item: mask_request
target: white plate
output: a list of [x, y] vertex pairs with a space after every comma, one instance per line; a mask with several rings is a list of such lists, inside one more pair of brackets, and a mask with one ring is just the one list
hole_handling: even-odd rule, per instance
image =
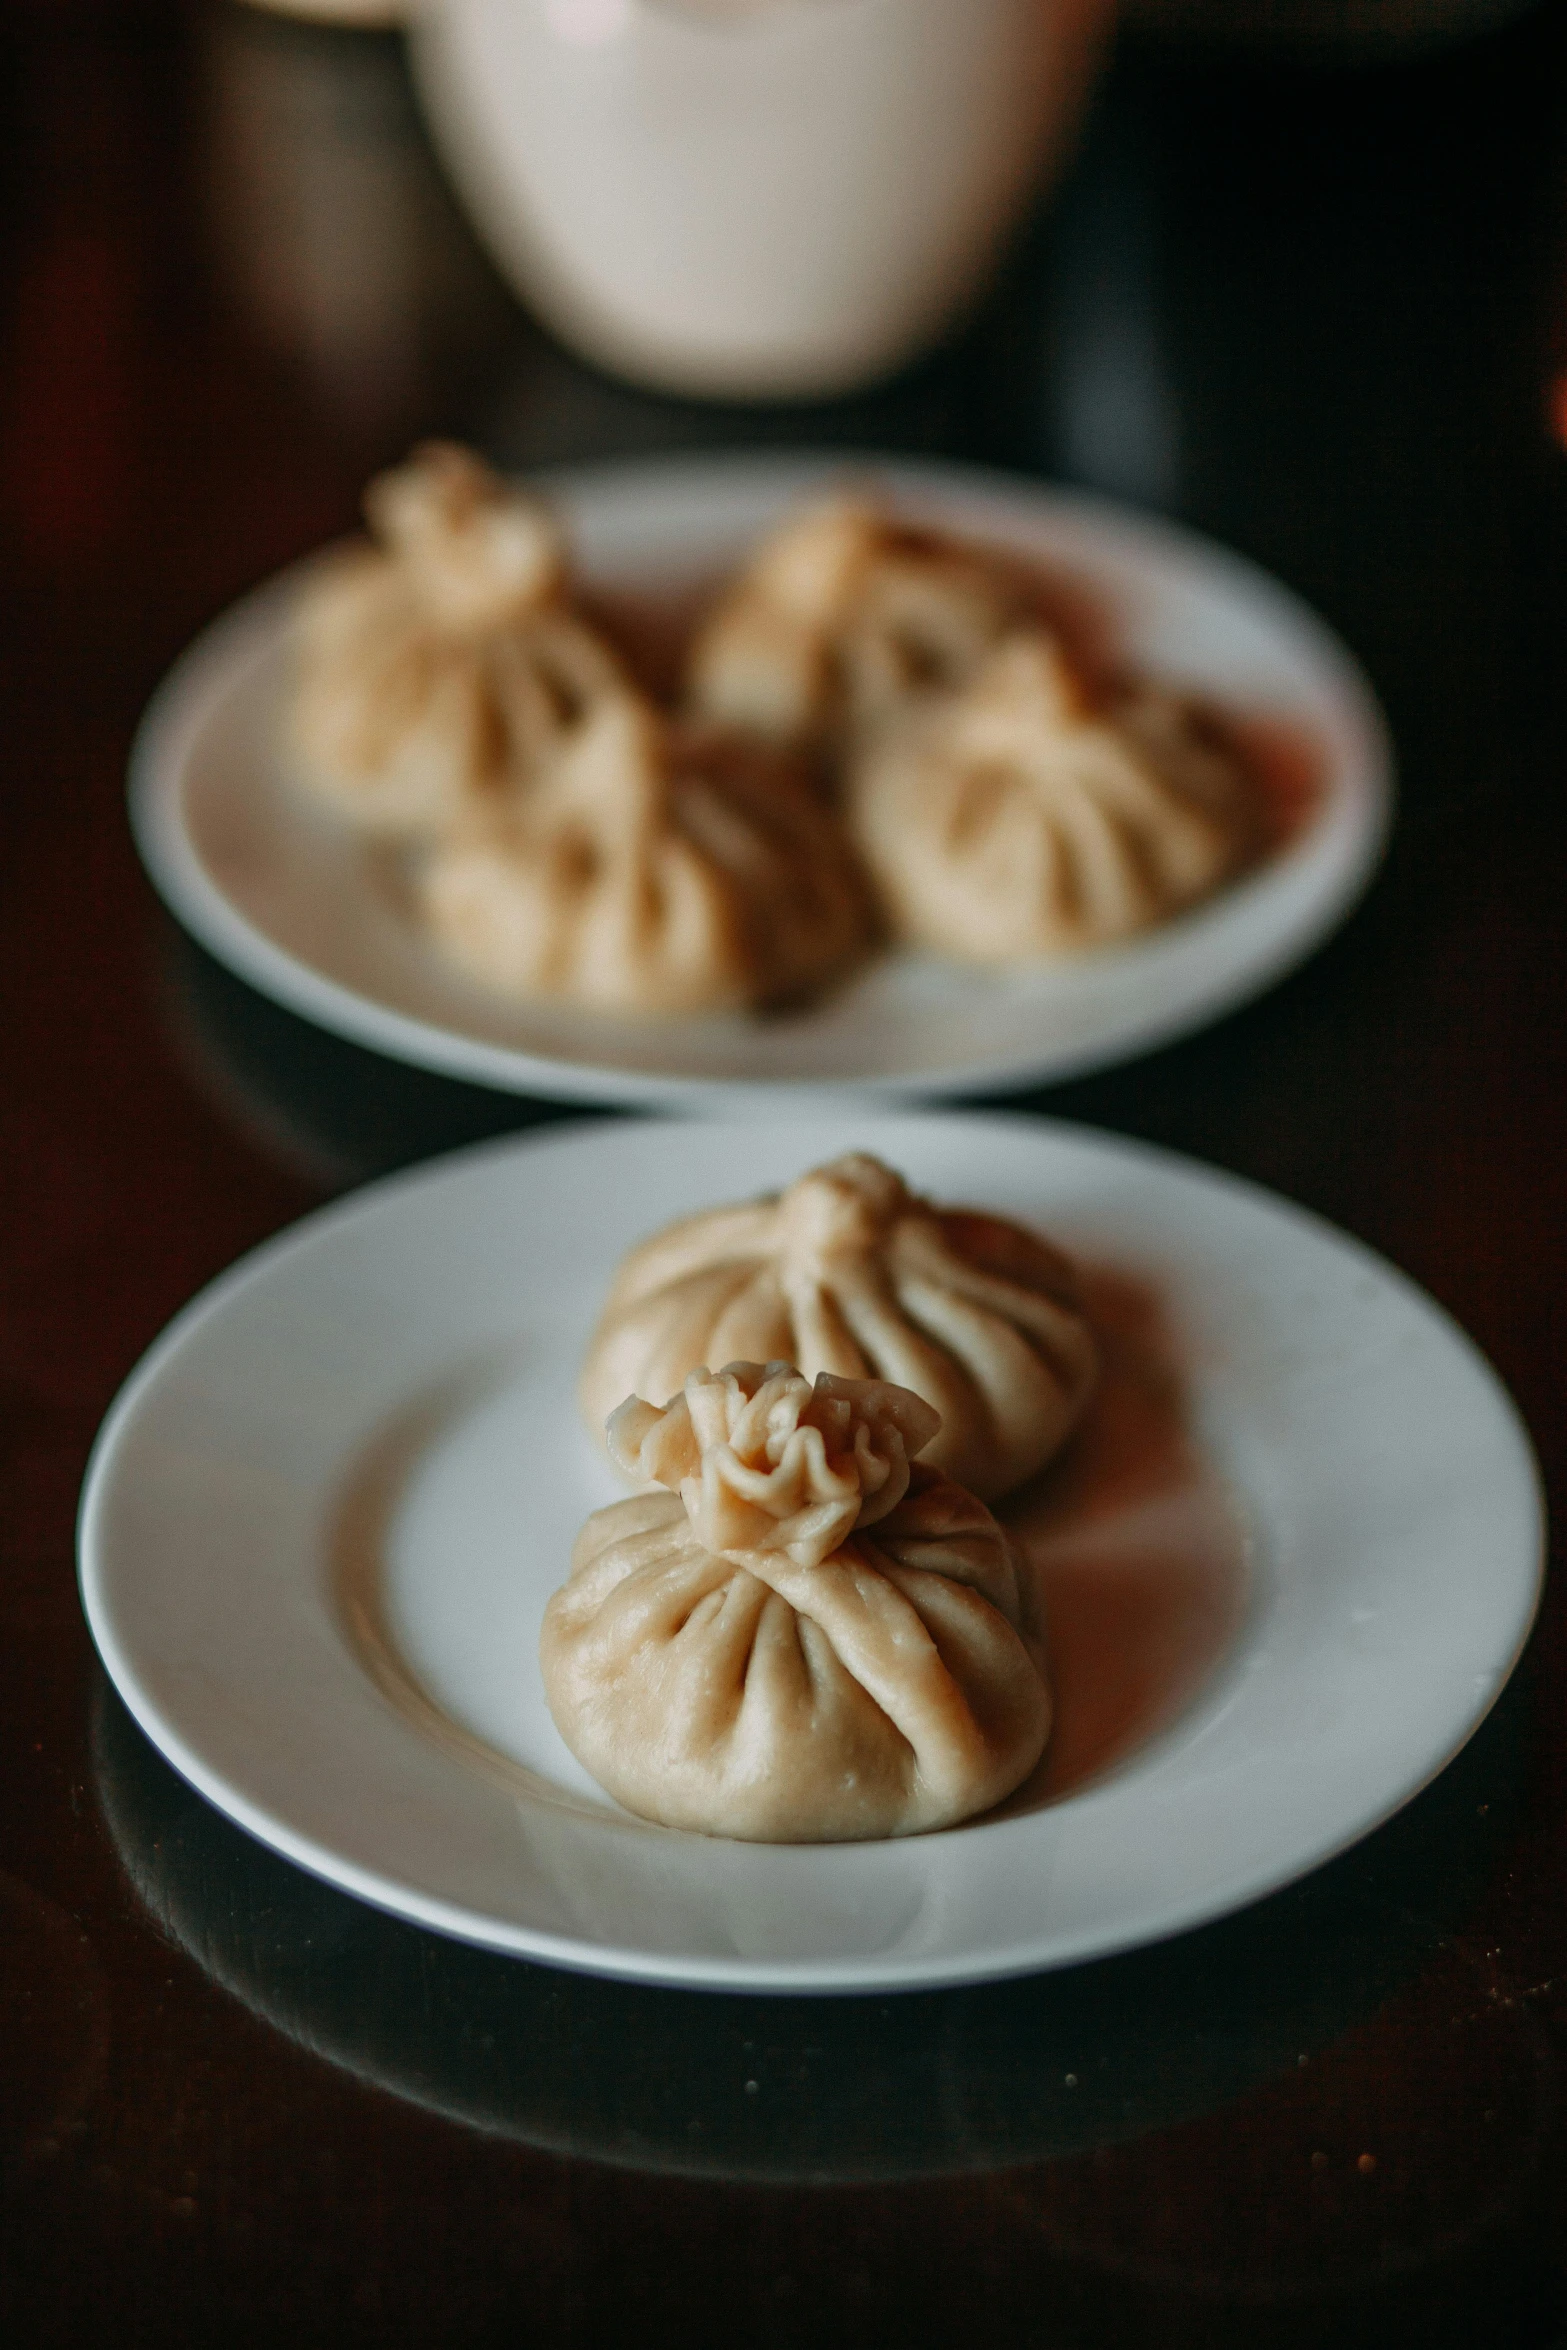
[[[826, 1116], [789, 1123], [636, 1123], [489, 1146], [372, 1187], [267, 1245], [198, 1297], [154, 1347], [111, 1411], [89, 1469], [80, 1534], [84, 1604], [105, 1664], [143, 1729], [198, 1789], [267, 1844], [354, 1894], [455, 1936], [580, 1968], [662, 1982], [786, 1990], [860, 1990], [981, 1980], [1118, 1950], [1218, 1915], [1300, 1874], [1386, 1817], [1442, 1768], [1490, 1706], [1515, 1660], [1536, 1607], [1543, 1529], [1532, 1455], [1507, 1397], [1467, 1340], [1421, 1293], [1356, 1244], [1281, 1201], [1188, 1162], [1109, 1138], [1007, 1118]], [[757, 1191], [851, 1145], [874, 1148], [937, 1196], [1025, 1216], [1160, 1299], [1196, 1439], [1227, 1480], [1251, 1533], [1246, 1600], [1178, 1712], [1058, 1793], [943, 1835], [867, 1846], [764, 1848], [663, 1830], [619, 1813], [576, 1766], [549, 1721], [535, 1659], [540, 1616], [583, 1515], [618, 1489], [573, 1413], [572, 1378], [603, 1287], [626, 1244], [672, 1215]], [[1105, 1602], [1096, 1620], [1115, 1653], [1059, 1658], [1063, 1723], [1101, 1663], [1111, 1676], [1178, 1585], [1157, 1575], [1162, 1536], [1135, 1473], [1100, 1503], [1067, 1565]], [[371, 1587], [390, 1645], [379, 1657], [351, 1628], [343, 1591]]]
[[1343, 647], [1305, 607], [1255, 567], [1193, 536], [1103, 503], [981, 473], [879, 460], [743, 458], [605, 468], [546, 477], [590, 578], [660, 584], [711, 575], [801, 494], [844, 471], [878, 481], [908, 512], [1058, 566], [1104, 614], [1117, 647], [1142, 667], [1310, 741], [1321, 765], [1315, 814], [1273, 860], [1201, 909], [1145, 939], [1050, 969], [987, 975], [911, 953], [891, 954], [809, 1008], [786, 1015], [638, 1023], [552, 1006], [512, 1007], [465, 983], [412, 928], [385, 873], [355, 837], [289, 790], [274, 749], [296, 572], [272, 581], [210, 628], [175, 667], [148, 712], [132, 760], [131, 813], [139, 850], [165, 902], [205, 946], [249, 982], [312, 1021], [395, 1057], [504, 1090], [715, 1111], [808, 1107], [806, 1095], [926, 1099], [1047, 1082], [1130, 1056], [1211, 1020], [1293, 968], [1342, 918], [1370, 877], [1385, 841], [1393, 789], [1386, 731], [1371, 691]]

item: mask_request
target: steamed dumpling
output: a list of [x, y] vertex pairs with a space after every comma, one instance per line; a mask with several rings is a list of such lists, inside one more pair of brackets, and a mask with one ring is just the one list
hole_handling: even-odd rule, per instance
[[634, 1249], [619, 1269], [583, 1366], [578, 1391], [583, 1414], [595, 1431], [627, 1392], [668, 1398], [699, 1365], [734, 1358], [793, 1361], [809, 1378], [823, 1373], [896, 1382], [932, 1405], [942, 1421], [923, 1456], [973, 1492], [993, 1500], [1031, 1477], [1060, 1449], [1084, 1408], [1097, 1371], [1097, 1351], [1068, 1260], [1042, 1240], [1013, 1223], [965, 1210], [943, 1210], [911, 1193], [896, 1172], [868, 1154], [853, 1153], [802, 1176], [779, 1196], [691, 1216]]
[[677, 1014], [768, 1003], [793, 996], [837, 973], [865, 947], [871, 917], [856, 858], [837, 823], [786, 761], [758, 747], [670, 724], [639, 700], [625, 695], [601, 704], [534, 788], [506, 808], [467, 820], [431, 854], [420, 882], [422, 910], [437, 940], [474, 978], [511, 997], [559, 997], [621, 1013]]
[[603, 1787], [629, 1809], [673, 1827], [763, 1841], [835, 1841], [909, 1834], [948, 1826], [996, 1804], [1025, 1778], [1043, 1750], [1052, 1716], [1023, 1560], [1004, 1530], [973, 1496], [911, 1456], [929, 1442], [937, 1414], [897, 1386], [824, 1377], [812, 1384], [786, 1363], [734, 1363], [717, 1375], [699, 1369], [663, 1411], [632, 1397], [612, 1417], [609, 1443], [627, 1473], [662, 1487], [594, 1513], [575, 1544], [570, 1577], [546, 1609], [540, 1657], [551, 1712], [567, 1744]]
[[564, 603], [565, 557], [559, 527], [543, 504], [503, 482], [469, 452], [431, 443], [370, 485], [364, 505], [375, 543], [331, 557], [304, 590], [296, 620], [296, 682], [290, 718], [290, 762], [301, 783], [371, 832], [408, 838], [433, 837], [465, 811], [513, 792], [570, 738], [586, 713], [625, 684], [616, 656]]
[[767, 535], [699, 630], [689, 660], [689, 700], [700, 714], [779, 740], [806, 740], [876, 725], [914, 695], [964, 684], [1016, 609], [1016, 597], [997, 567], [953, 544], [900, 524], [872, 504], [845, 496], [815, 502]]
[[943, 953], [980, 962], [1008, 963], [1068, 953], [1121, 938], [1160, 922], [1209, 893], [1235, 869], [1247, 845], [1249, 813], [1238, 764], [1204, 740], [1178, 698], [1145, 690], [1100, 713], [1089, 706], [1054, 642], [1040, 632], [1016, 633], [992, 652], [965, 691], [943, 699], [868, 746], [849, 769], [845, 812], [897, 936]]

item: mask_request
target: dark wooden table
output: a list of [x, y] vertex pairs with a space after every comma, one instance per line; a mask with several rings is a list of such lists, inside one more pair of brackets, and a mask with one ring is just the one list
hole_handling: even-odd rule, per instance
[[1466, 1753], [1404, 1813], [1333, 1866], [1231, 1921], [1115, 1962], [975, 1992], [839, 2003], [710, 1998], [602, 1985], [451, 1946], [309, 1881], [211, 1813], [150, 1749], [104, 1681], [76, 1604], [71, 1523], [87, 1446], [117, 1383], [197, 1284], [331, 1191], [443, 1146], [555, 1113], [395, 1068], [305, 1028], [205, 962], [160, 914], [132, 856], [121, 803], [128, 735], [161, 669], [229, 596], [350, 521], [361, 480], [421, 430], [456, 431], [513, 464], [685, 445], [818, 440], [939, 452], [1079, 479], [1170, 510], [1246, 548], [1319, 604], [1361, 654], [1393, 714], [1405, 796], [1391, 860], [1363, 908], [1309, 967], [1207, 1035], [1038, 1099], [1040, 1108], [1170, 1143], [1285, 1190], [1390, 1255], [1466, 1324], [1517, 1395], [1557, 1492], [1565, 1476], [1567, 509], [1553, 380], [1567, 356], [1567, 24], [1550, 8], [1470, 48], [1360, 74], [1147, 51], [1120, 57], [1073, 179], [963, 340], [889, 389], [826, 411], [754, 414], [650, 399], [582, 370], [531, 326], [485, 271], [422, 148], [396, 42], [128, 0], [13, 0], [0, 33], [6, 354], [0, 409], [3, 520], [0, 1361], [5, 1397], [0, 1604], [0, 2338], [17, 2345], [398, 2344], [891, 2341], [1026, 2344], [1550, 2343], [1567, 2323], [1562, 2063], [1567, 2036], [1567, 1645], [1552, 1594], [1524, 1666]]

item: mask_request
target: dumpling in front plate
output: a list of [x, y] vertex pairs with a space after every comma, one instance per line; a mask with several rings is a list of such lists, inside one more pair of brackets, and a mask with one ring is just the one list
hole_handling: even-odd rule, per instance
[[701, 715], [781, 741], [818, 742], [877, 725], [914, 696], [963, 685], [1016, 612], [1018, 596], [998, 565], [934, 534], [908, 527], [868, 500], [842, 495], [813, 502], [765, 537], [699, 629], [688, 660], [690, 705]]
[[569, 738], [598, 701], [625, 688], [620, 664], [608, 647], [565, 603], [565, 553], [558, 525], [542, 503], [500, 480], [472, 454], [455, 446], [431, 443], [369, 485], [364, 506], [375, 543], [330, 556], [304, 589], [294, 625], [295, 675], [288, 725], [288, 763], [300, 783], [366, 830], [389, 837], [432, 838], [467, 810], [492, 804], [523, 785]]
[[1096, 1379], [1098, 1352], [1069, 1261], [1042, 1238], [1007, 1220], [966, 1209], [943, 1209], [912, 1193], [896, 1172], [868, 1153], [852, 1153], [805, 1174], [779, 1195], [686, 1218], [643, 1242], [621, 1263], [578, 1381], [581, 1409], [595, 1431], [627, 1392], [669, 1398], [698, 1365], [735, 1358], [792, 1361], [805, 1373], [894, 1382], [933, 1406], [942, 1422], [924, 1457], [987, 1501], [1009, 1492], [1046, 1465], [1076, 1426]]
[[667, 722], [648, 705], [626, 695], [599, 705], [566, 753], [514, 805], [469, 819], [430, 854], [418, 886], [424, 918], [441, 947], [476, 980], [513, 999], [553, 997], [615, 1013], [673, 1015], [770, 1004], [795, 997], [843, 971], [867, 946], [872, 918], [858, 863], [839, 825], [787, 760], [765, 748]]
[[626, 1473], [660, 1487], [594, 1513], [575, 1544], [570, 1577], [546, 1608], [540, 1655], [549, 1706], [566, 1743], [604, 1788], [628, 1809], [669, 1826], [764, 1842], [838, 1841], [911, 1834], [952, 1825], [994, 1805], [1021, 1783], [1044, 1750], [1052, 1712], [1025, 1561], [988, 1510], [944, 1475], [914, 1459], [936, 1431], [936, 1412], [896, 1386], [823, 1377], [812, 1384], [786, 1363], [733, 1363], [717, 1375], [699, 1369], [664, 1410], [630, 1397], [612, 1416], [608, 1441]]
[[850, 764], [844, 809], [896, 937], [948, 955], [983, 963], [1015, 963], [1072, 953], [1144, 931], [1206, 896], [1235, 871], [1249, 847], [1254, 822], [1240, 763], [1204, 737], [1180, 698], [1145, 689], [1102, 711], [1091, 706], [1055, 643], [1041, 632], [1021, 632], [992, 651], [965, 691], [944, 698], [872, 743]]

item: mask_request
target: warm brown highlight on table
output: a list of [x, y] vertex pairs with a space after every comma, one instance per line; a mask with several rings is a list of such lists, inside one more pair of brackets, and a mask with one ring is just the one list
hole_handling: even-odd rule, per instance
[[1171, 1144], [1280, 1188], [1389, 1254], [1467, 1326], [1519, 1399], [1555, 1492], [1567, 1470], [1564, 1388], [1567, 472], [1550, 435], [1567, 348], [1567, 19], [1550, 6], [1474, 47], [1360, 74], [1124, 54], [1065, 196], [962, 342], [895, 386], [824, 412], [707, 410], [644, 397], [578, 369], [529, 325], [487, 274], [420, 143], [395, 42], [141, 0], [18, 0], [0, 31], [7, 190], [0, 477], [4, 522], [0, 1343], [5, 1459], [0, 1542], [0, 2339], [31, 2345], [394, 2344], [903, 2341], [1062, 2344], [1556, 2343], [1567, 2335], [1567, 2181], [1560, 2093], [1567, 2010], [1567, 1649], [1553, 1592], [1522, 1671], [1463, 1757], [1397, 1820], [1305, 1884], [1167, 1947], [1017, 1985], [885, 2001], [728, 2000], [594, 1983], [463, 1949], [369, 1911], [263, 1852], [190, 1793], [133, 1727], [94, 1661], [73, 1585], [72, 1513], [91, 1435], [119, 1380], [196, 1286], [332, 1190], [435, 1149], [557, 1113], [399, 1069], [308, 1029], [208, 964], [160, 915], [132, 854], [121, 802], [129, 734], [163, 667], [226, 599], [351, 522], [361, 481], [423, 431], [466, 434], [505, 464], [784, 440], [911, 449], [1030, 468], [1163, 503], [1268, 563], [1344, 630], [1390, 705], [1405, 797], [1391, 864], [1344, 932], [1287, 984], [1205, 1035], [1036, 1105]]

